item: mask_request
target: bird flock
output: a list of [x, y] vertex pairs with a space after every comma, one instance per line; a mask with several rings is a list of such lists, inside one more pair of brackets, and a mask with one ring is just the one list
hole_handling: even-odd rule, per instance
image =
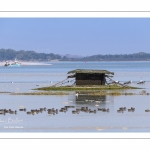
[[127, 107], [120, 107], [117, 111], [118, 113], [122, 113], [127, 110], [129, 111], [127, 112], [134, 112], [135, 110], [136, 109], [132, 107], [128, 109], [125, 108]]
[[[28, 112], [26, 108], [21, 108], [20, 107], [19, 112], [24, 112], [28, 115], [35, 115], [43, 112], [47, 112], [47, 114], [54, 115], [58, 114], [59, 113], [66, 113], [69, 109], [73, 109], [72, 112], [72, 114], [79, 114], [80, 112], [91, 113], [95, 114], [99, 111], [104, 112], [108, 112], [111, 110], [108, 108], [99, 108], [95, 109], [91, 110], [93, 109], [86, 107], [88, 106], [84, 107], [77, 108], [74, 106], [65, 106], [59, 109], [52, 108], [46, 109], [46, 107], [37, 109], [32, 109], [29, 111]], [[0, 115], [13, 114], [17, 115], [15, 114], [17, 114], [17, 110], [5, 109], [0, 109]], [[117, 113], [123, 113], [124, 111], [133, 112], [135, 111], [135, 108], [133, 107], [127, 109], [126, 107], [120, 107], [117, 111]], [[145, 112], [150, 112], [150, 109], [146, 109]]]
[[[114, 80], [110, 83], [107, 84], [120, 84], [120, 81], [116, 80], [115, 82]], [[125, 85], [133, 83], [132, 82], [132, 80], [129, 80], [129, 81], [122, 83]], [[142, 80], [139, 80], [141, 81], [137, 82], [137, 84], [144, 84], [146, 82]]]

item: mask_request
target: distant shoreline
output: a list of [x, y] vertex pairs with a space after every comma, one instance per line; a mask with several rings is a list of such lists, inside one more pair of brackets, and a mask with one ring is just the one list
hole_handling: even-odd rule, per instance
[[[26, 61], [20, 61], [21, 65], [21, 66], [25, 66], [36, 65], [45, 65], [43, 66], [47, 65], [45, 66], [53, 65], [51, 64], [47, 64], [43, 62], [40, 62], [36, 61], [38, 62], [33, 61], [25, 62]], [[4, 66], [6, 62], [0, 62], [0, 66]], [[9, 61], [10, 64], [14, 62], [13, 61]]]
[[[81, 62], [85, 63], [94, 62], [150, 62], [150, 60], [142, 60], [144, 61], [140, 60], [139, 61], [135, 60], [131, 61], [132, 60], [128, 61], [114, 61], [116, 60], [112, 61], [68, 61], [56, 60], [53, 60], [49, 61], [19, 61], [21, 64], [21, 66], [36, 65], [45, 65], [43, 66], [47, 65], [48, 66], [53, 64], [49, 64], [47, 63], [56, 62], [69, 62], [67, 63], [72, 62]], [[5, 61], [1, 61], [3, 62], [0, 62], [0, 66], [4, 66], [6, 62]], [[9, 61], [10, 64], [14, 62], [13, 61]]]

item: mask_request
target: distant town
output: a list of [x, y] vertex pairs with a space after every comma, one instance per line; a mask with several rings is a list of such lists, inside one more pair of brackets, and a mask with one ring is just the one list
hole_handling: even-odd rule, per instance
[[51, 53], [48, 54], [44, 53], [38, 53], [34, 51], [28, 51], [22, 50], [18, 51], [11, 49], [0, 49], [0, 61], [7, 61], [17, 59], [21, 61], [55, 61], [53, 60], [62, 61], [150, 61], [150, 53], [141, 52], [137, 53], [129, 54], [109, 54], [103, 55], [101, 54], [89, 56], [84, 57], [82, 56], [67, 54], [63, 55]]

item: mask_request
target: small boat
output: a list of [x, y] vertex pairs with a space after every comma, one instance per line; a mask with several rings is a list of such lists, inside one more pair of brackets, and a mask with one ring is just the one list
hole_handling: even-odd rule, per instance
[[20, 64], [16, 58], [14, 61], [14, 62], [9, 65], [11, 67], [17, 67], [21, 66], [21, 62]]
[[10, 66], [9, 62], [7, 60], [4, 66], [7, 66], [5, 67]]

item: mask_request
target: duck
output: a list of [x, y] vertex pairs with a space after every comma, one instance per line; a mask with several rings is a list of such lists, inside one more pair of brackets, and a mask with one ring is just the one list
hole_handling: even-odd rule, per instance
[[96, 113], [96, 110], [94, 110], [94, 113]]
[[125, 110], [124, 107], [120, 107], [119, 109], [120, 111], [124, 111]]
[[134, 110], [136, 109], [132, 107], [131, 106], [131, 110], [135, 111]]
[[128, 109], [128, 112], [134, 112], [134, 110], [132, 109]]
[[107, 111], [108, 112], [109, 112], [109, 108], [105, 110]]
[[89, 109], [89, 113], [94, 113], [95, 110], [93, 110]]
[[46, 111], [46, 107], [42, 108], [39, 108], [40, 111]]
[[88, 109], [83, 112], [89, 113], [88, 112], [90, 111]]
[[150, 110], [148, 109], [146, 109], [145, 112], [150, 112]]
[[8, 113], [12, 114], [16, 114], [17, 113], [16, 109], [15, 111], [11, 111]]
[[27, 114], [32, 114], [32, 112], [27, 112]]
[[20, 108], [19, 111], [26, 111], [26, 108]]
[[58, 114], [58, 111], [56, 111], [56, 114]]
[[31, 115], [34, 115], [38, 113], [35, 111], [31, 113], [33, 114]]
[[5, 115], [5, 111], [1, 111], [0, 114], [1, 114]]
[[82, 110], [77, 108], [76, 111], [80, 111]]
[[76, 114], [78, 112], [74, 110], [73, 109], [72, 114]]
[[119, 110], [116, 111], [119, 113], [123, 113], [123, 111], [119, 109]]
[[52, 111], [48, 111], [48, 114], [54, 114], [54, 112]]

